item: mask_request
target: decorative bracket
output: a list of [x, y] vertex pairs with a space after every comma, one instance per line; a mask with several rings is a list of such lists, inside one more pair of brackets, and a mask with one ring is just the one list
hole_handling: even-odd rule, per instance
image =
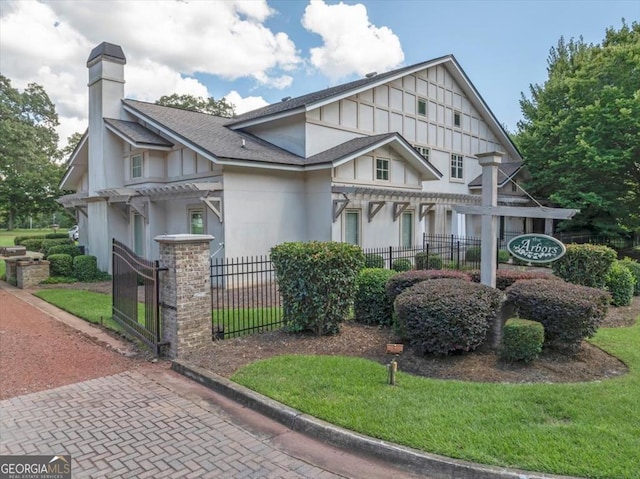
[[146, 202], [142, 203], [135, 201], [129, 201], [127, 204], [137, 213], [143, 217], [148, 224], [148, 203]]
[[435, 203], [420, 203], [419, 208], [419, 219], [422, 220], [427, 214], [435, 205]]
[[393, 221], [395, 222], [400, 215], [410, 206], [410, 202], [394, 202], [393, 205]]
[[336, 222], [350, 201], [347, 196], [343, 192], [344, 199], [333, 199], [333, 222]]
[[383, 201], [370, 201], [368, 205], [368, 222], [371, 222], [374, 217], [381, 209], [385, 204], [387, 202]]
[[[222, 198], [214, 197], [202, 197], [201, 199], [208, 207], [218, 218], [221, 224], [223, 222], [222, 209]], [[216, 202], [217, 206], [212, 203]]]

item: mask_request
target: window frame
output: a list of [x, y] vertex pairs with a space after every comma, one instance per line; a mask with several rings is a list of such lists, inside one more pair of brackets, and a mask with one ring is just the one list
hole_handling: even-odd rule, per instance
[[453, 126], [456, 128], [462, 128], [462, 114], [459, 110], [454, 110], [453, 113]]
[[[390, 181], [390, 167], [391, 163], [390, 159], [386, 158], [382, 158], [376, 157], [375, 160], [375, 180], [378, 181], [386, 181], [386, 182]], [[383, 162], [383, 166], [380, 165], [379, 162]]]
[[[422, 116], [425, 117], [427, 116], [427, 112], [428, 104], [426, 99], [421, 97], [417, 97], [416, 112], [418, 116]], [[423, 105], [423, 112], [421, 112], [421, 105]]]
[[[145, 256], [146, 246], [146, 222], [144, 216], [143, 216], [136, 212], [133, 212], [131, 222], [132, 249], [136, 255], [143, 257]], [[138, 236], [137, 229], [138, 225], [141, 229], [139, 238]], [[137, 221], [141, 222], [137, 225]]]
[[[362, 246], [362, 214], [360, 209], [350, 208], [352, 209], [345, 209], [343, 216], [344, 219], [343, 224], [343, 242], [359, 246]], [[355, 215], [357, 219], [356, 243], [349, 241], [348, 226], [348, 217], [351, 215]]]
[[464, 182], [464, 155], [459, 154], [455, 153], [451, 153], [450, 158], [449, 173], [450, 171], [450, 180], [455, 181]]
[[[400, 247], [409, 249], [414, 247], [414, 210], [407, 210], [401, 213], [400, 220]], [[404, 243], [404, 228], [405, 224], [408, 224], [410, 228], [409, 237], [409, 243], [408, 245]], [[408, 223], [406, 218], [409, 218]]]
[[[140, 154], [131, 155], [130, 160], [131, 163], [130, 168], [131, 179], [138, 179], [144, 177], [144, 157], [143, 153], [138, 153]], [[140, 165], [135, 165], [135, 161], [138, 157], [140, 160]], [[139, 169], [139, 175], [134, 173]]]
[[414, 145], [414, 149], [428, 162], [430, 157], [430, 149], [431, 148], [422, 146], [416, 145]]
[[[187, 217], [189, 234], [206, 234], [207, 229], [206, 212], [204, 207], [197, 206], [193, 206], [188, 208], [188, 213]], [[193, 217], [194, 213], [200, 213], [202, 218], [202, 233], [193, 233]]]

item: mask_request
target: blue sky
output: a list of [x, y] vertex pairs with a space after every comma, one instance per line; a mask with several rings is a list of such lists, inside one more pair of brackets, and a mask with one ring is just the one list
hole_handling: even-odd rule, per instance
[[116, 1], [62, 1], [0, 0], [0, 70], [18, 89], [33, 81], [43, 85], [56, 105], [61, 121], [59, 132], [62, 139], [87, 127], [86, 60], [91, 49], [104, 40], [121, 45], [128, 60], [125, 72], [127, 96], [148, 101], [176, 92], [230, 99], [243, 111], [361, 77], [369, 71], [381, 72], [448, 54], [453, 54], [501, 123], [512, 131], [521, 117], [519, 103], [521, 91], [527, 93], [530, 84], [546, 81], [546, 61], [550, 47], [555, 46], [562, 35], [566, 39], [582, 37], [589, 43], [601, 43], [607, 27], [620, 28], [622, 17], [629, 23], [640, 20], [640, 1], [626, 1], [444, 1], [406, 0], [390, 1], [274, 0]]

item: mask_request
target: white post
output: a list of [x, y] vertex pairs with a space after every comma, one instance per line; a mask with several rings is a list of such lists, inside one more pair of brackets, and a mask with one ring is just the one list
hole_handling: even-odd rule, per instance
[[496, 288], [496, 282], [497, 242], [497, 219], [493, 210], [497, 207], [497, 200], [498, 196], [497, 189], [498, 167], [501, 163], [501, 159], [506, 153], [494, 151], [485, 153], [477, 154], [478, 161], [482, 169], [482, 206], [483, 210], [481, 228], [481, 283]]

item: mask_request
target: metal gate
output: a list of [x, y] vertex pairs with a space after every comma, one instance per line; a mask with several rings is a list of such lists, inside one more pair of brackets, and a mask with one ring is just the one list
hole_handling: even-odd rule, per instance
[[[161, 269], [158, 261], [149, 260], [138, 256], [126, 246], [113, 238], [112, 251], [112, 315], [114, 320], [123, 327], [125, 331], [146, 344], [153, 350], [156, 356], [160, 354], [161, 340], [159, 302], [159, 287], [158, 274]], [[144, 295], [143, 301], [139, 301], [139, 293]]]

